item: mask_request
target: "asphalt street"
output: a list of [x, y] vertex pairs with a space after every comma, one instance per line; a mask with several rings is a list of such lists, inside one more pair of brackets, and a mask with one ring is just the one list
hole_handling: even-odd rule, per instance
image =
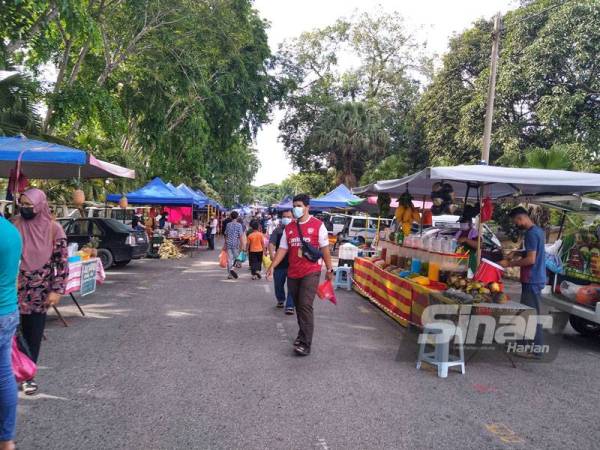
[[245, 267], [239, 280], [229, 281], [217, 263], [218, 252], [204, 252], [178, 260], [144, 260], [107, 272], [107, 282], [94, 294], [81, 300], [86, 316], [82, 317], [68, 299], [63, 297], [61, 310], [70, 324], [65, 329], [51, 312], [42, 349], [39, 374], [40, 394], [34, 397], [20, 396], [17, 443], [19, 449], [439, 449], [451, 448], [595, 449], [599, 448], [600, 342], [568, 332], [556, 360], [549, 364], [517, 361], [514, 369], [506, 358], [484, 352], [468, 362], [465, 375], [454, 372], [442, 380], [430, 369], [416, 370], [414, 336], [354, 292], [338, 291], [338, 305], [316, 299], [316, 328], [312, 354], [304, 359], [293, 354], [291, 344], [297, 333], [296, 319], [275, 308], [272, 285], [266, 281], [252, 281]]

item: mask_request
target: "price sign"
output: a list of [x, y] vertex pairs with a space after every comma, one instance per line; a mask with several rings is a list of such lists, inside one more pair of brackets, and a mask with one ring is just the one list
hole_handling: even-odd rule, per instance
[[89, 261], [83, 261], [81, 271], [80, 295], [85, 296], [95, 292], [96, 288], [96, 283], [97, 261], [98, 260], [94, 259]]

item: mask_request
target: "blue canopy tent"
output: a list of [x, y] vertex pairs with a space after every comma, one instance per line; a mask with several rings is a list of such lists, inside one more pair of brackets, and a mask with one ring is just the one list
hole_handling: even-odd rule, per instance
[[[137, 190], [125, 194], [129, 204], [146, 205], [184, 206], [189, 206], [196, 205], [196, 199], [190, 195], [187, 195], [174, 188], [170, 188], [161, 178], [156, 177], [147, 184]], [[123, 195], [117, 194], [108, 194], [106, 200], [112, 202], [118, 202]]]
[[273, 208], [280, 212], [282, 211], [291, 210], [293, 206], [292, 203], [292, 196], [287, 195], [279, 203], [274, 205]]
[[209, 198], [202, 190], [199, 189], [195, 191], [195, 192], [208, 202], [207, 203], [207, 204], [216, 209], [222, 212], [226, 211], [226, 207], [225, 209], [221, 204], [214, 200]]
[[351, 203], [355, 204], [364, 200], [354, 195], [353, 195], [349, 188], [348, 188], [343, 184], [341, 184], [322, 197], [311, 199], [310, 203], [310, 207], [316, 209], [321, 210], [335, 208], [350, 208], [354, 206]]
[[22, 137], [0, 137], [0, 177], [9, 177], [11, 170], [15, 168], [18, 162], [20, 171], [30, 179], [67, 179], [72, 178], [76, 179], [107, 178], [118, 177], [135, 179], [135, 171], [110, 163], [96, 159], [93, 155], [81, 150], [53, 143], [30, 139]]
[[209, 203], [208, 204], [208, 199], [202, 196], [198, 193], [193, 190], [186, 185], [182, 183], [174, 189], [176, 189], [180, 192], [186, 195], [192, 196], [195, 200], [195, 204], [198, 208], [202, 208], [206, 207]]

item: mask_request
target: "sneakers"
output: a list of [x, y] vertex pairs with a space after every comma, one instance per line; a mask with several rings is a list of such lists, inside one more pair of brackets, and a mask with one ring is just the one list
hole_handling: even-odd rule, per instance
[[22, 383], [22, 389], [25, 395], [35, 395], [37, 392], [39, 388], [37, 384], [34, 380], [30, 380]]
[[283, 308], [284, 306], [284, 302], [277, 302], [276, 307], [279, 308]]
[[229, 272], [230, 276], [234, 278], [234, 279], [238, 279], [238, 275], [234, 270], [230, 270]]
[[295, 309], [293, 308], [286, 308], [285, 310], [285, 314], [288, 315], [294, 315], [295, 311]]
[[300, 356], [308, 356], [310, 353], [310, 347], [308, 347], [303, 344], [300, 344], [294, 348], [294, 351]]

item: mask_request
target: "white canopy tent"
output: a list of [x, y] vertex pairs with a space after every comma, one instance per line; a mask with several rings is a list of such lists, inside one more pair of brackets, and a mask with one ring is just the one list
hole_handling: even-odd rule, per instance
[[[555, 170], [524, 168], [515, 168], [481, 165], [466, 165], [447, 167], [429, 167], [412, 175], [397, 180], [384, 180], [365, 186], [352, 189], [356, 195], [386, 193], [399, 195], [407, 190], [415, 196], [427, 196], [431, 194], [432, 184], [436, 182], [447, 182], [452, 185], [457, 197], [465, 197], [468, 185], [480, 187], [487, 186], [486, 193], [493, 199], [514, 195], [545, 195], [580, 194], [600, 191], [600, 174]], [[477, 189], [470, 189], [470, 196], [477, 196]]]

